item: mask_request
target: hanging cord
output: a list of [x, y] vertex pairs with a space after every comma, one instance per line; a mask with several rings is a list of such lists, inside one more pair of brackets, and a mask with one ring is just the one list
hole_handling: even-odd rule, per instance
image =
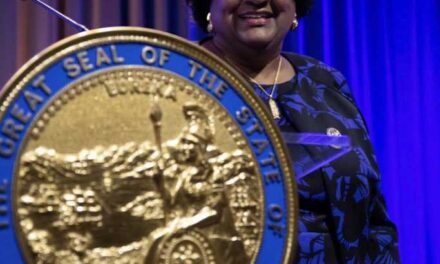
[[47, 10], [51, 13], [55, 15], [74, 27], [78, 30], [82, 32], [83, 31], [88, 31], [89, 29], [83, 25], [77, 22], [71, 18], [63, 14], [57, 10], [46, 3], [40, 0], [33, 0], [35, 3]]

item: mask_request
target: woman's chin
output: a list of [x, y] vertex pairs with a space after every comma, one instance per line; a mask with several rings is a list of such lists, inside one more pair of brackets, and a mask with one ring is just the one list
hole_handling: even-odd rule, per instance
[[241, 34], [240, 39], [241, 37], [241, 42], [245, 44], [248, 48], [263, 49], [267, 47], [267, 46], [272, 44], [276, 41], [273, 35], [265, 34]]

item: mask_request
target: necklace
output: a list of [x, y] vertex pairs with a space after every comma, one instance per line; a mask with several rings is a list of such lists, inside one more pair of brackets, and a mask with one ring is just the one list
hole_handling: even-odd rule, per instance
[[[281, 70], [282, 61], [282, 57], [280, 54], [278, 66], [273, 85], [272, 86], [272, 90], [270, 94], [266, 91], [262, 85], [258, 83], [258, 82], [243, 71], [238, 67], [236, 66], [235, 68], [251, 81], [257, 85], [265, 95], [269, 97], [269, 102], [268, 100], [270, 110], [272, 115], [274, 119], [280, 119], [281, 117], [279, 108], [273, 96], [277, 88], [277, 85], [279, 74]], [[223, 52], [215, 43], [214, 41], [210, 41], [212, 46], [217, 52], [223, 56], [223, 57], [229, 64], [234, 65], [229, 59]]]
[[279, 108], [273, 96], [277, 88], [277, 84], [278, 78], [281, 68], [282, 61], [282, 57], [280, 55], [278, 66], [273, 85], [272, 86], [272, 90], [270, 94], [264, 89], [264, 87], [255, 80], [249, 76], [247, 76], [251, 81], [257, 85], [265, 95], [269, 97], [269, 107], [271, 112], [274, 119], [280, 119], [281, 117]]

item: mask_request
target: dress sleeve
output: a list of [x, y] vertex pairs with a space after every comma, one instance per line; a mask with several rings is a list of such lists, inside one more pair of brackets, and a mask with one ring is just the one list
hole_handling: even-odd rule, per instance
[[398, 241], [396, 227], [389, 217], [386, 209], [384, 197], [380, 189], [380, 183], [378, 180], [374, 185], [369, 209], [370, 215], [369, 224], [370, 222], [369, 237], [369, 253], [372, 263], [400, 263], [400, 260], [398, 250]]
[[[381, 189], [380, 173], [378, 172], [378, 177], [371, 179], [370, 188], [370, 199], [368, 211], [369, 219], [366, 221], [369, 223], [368, 248], [368, 257], [371, 263], [400, 263], [400, 259], [398, 249], [398, 239], [396, 225], [391, 221], [387, 211], [384, 196]], [[350, 101], [358, 108], [356, 104], [350, 88], [344, 76], [339, 71], [332, 69], [339, 92]], [[364, 117], [358, 109], [363, 122], [369, 146], [371, 143], [368, 135], [367, 126]], [[377, 162], [374, 154], [372, 153], [373, 161], [377, 168]], [[369, 149], [373, 152], [372, 147]]]

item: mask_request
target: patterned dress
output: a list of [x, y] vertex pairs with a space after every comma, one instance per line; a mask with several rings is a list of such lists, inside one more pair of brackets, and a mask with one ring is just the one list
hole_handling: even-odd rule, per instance
[[[283, 117], [277, 121], [282, 132], [292, 132], [327, 133], [328, 128], [337, 129], [342, 135], [348, 135], [353, 146], [353, 150], [337, 160], [302, 178], [297, 181], [299, 196], [300, 213], [297, 255], [296, 263], [399, 263], [396, 228], [387, 215], [383, 196], [380, 186], [380, 175], [365, 123], [354, 101], [345, 79], [341, 73], [314, 59], [296, 54], [282, 54], [289, 60], [296, 70], [296, 75], [292, 80], [278, 85], [274, 97]], [[295, 162], [295, 170], [301, 170], [301, 160], [304, 155], [317, 156], [321, 148], [300, 147], [293, 145], [288, 147]], [[267, 103], [269, 98], [255, 85], [255, 92]], [[266, 91], [270, 93], [273, 86], [265, 86]]]

